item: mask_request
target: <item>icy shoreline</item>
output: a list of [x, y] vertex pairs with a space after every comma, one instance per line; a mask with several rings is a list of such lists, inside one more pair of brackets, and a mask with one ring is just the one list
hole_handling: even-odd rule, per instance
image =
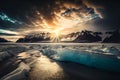
[[[16, 57], [16, 59], [15, 63], [20, 63], [18, 67], [18, 68], [6, 75], [2, 78], [0, 80], [16, 80], [16, 76], [19, 76], [18, 79], [19, 80], [23, 79], [27, 77], [26, 74], [28, 75], [31, 70], [33, 65], [37, 65], [38, 64], [41, 65], [42, 68], [41, 62], [40, 64], [39, 63], [39, 61], [43, 61], [42, 63], [45, 68], [47, 64], [48, 65], [41, 56], [46, 56], [46, 58], [49, 58], [54, 60], [68, 62], [72, 62], [86, 65], [87, 66], [91, 67], [95, 68], [94, 67], [102, 70], [106, 70], [116, 72], [120, 72], [120, 52], [120, 46], [119, 44], [115, 45], [107, 44], [108, 45], [104, 44], [99, 45], [97, 44], [83, 44], [79, 45], [71, 44], [67, 45], [63, 44], [62, 45], [58, 44], [52, 44], [54, 45], [48, 44], [49, 45], [45, 44], [19, 44], [19, 47], [18, 44], [11, 44], [7, 45], [1, 45], [0, 51], [3, 53], [0, 53], [1, 57], [0, 57], [2, 62], [3, 61], [8, 57], [8, 55], [12, 55], [12, 56]], [[54, 65], [52, 66], [57, 66], [57, 64], [54, 64], [52, 62], [48, 64], [52, 64]], [[21, 63], [23, 67], [21, 69]], [[49, 68], [47, 69], [51, 69], [53, 68]], [[10, 57], [12, 58], [13, 57], [9, 56]], [[5, 53], [6, 52], [8, 53]], [[42, 76], [42, 73], [41, 74]]]

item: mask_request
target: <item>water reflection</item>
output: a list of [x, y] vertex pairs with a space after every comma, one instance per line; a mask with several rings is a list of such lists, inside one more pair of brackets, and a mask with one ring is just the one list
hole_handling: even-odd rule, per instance
[[55, 79], [56, 80], [64, 77], [64, 74], [62, 68], [55, 62], [49, 59], [45, 56], [42, 55], [39, 59], [38, 57], [38, 59], [33, 65], [33, 67], [30, 73], [30, 76], [31, 80], [54, 80]]

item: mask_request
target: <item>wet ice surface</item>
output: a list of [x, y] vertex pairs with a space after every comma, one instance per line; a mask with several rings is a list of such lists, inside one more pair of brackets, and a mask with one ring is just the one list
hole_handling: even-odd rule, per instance
[[[119, 78], [120, 72], [120, 45], [118, 44], [86, 44], [88, 43], [81, 44], [71, 43], [67, 44], [63, 43], [56, 43], [58, 44], [48, 43], [40, 44], [36, 43], [36, 44], [6, 44], [1, 45], [0, 50], [0, 62], [1, 60], [0, 67], [0, 80], [46, 80], [120, 80], [120, 76]], [[6, 71], [7, 67], [8, 69], [10, 65], [10, 70]]]

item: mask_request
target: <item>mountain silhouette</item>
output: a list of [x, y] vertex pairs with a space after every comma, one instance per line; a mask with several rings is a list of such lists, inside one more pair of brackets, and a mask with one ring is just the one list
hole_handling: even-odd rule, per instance
[[0, 43], [3, 42], [9, 42], [9, 41], [3, 38], [0, 38]]
[[[78, 42], [83, 43], [96, 42], [111, 43], [120, 43], [120, 35], [119, 30], [117, 30], [113, 32], [107, 32], [104, 34], [102, 32], [96, 32], [85, 30], [84, 30], [80, 32], [75, 32], [65, 35], [60, 36], [60, 39], [64, 39], [65, 40], [61, 42]], [[20, 38], [15, 42], [24, 42], [22, 43], [27, 42], [50, 42], [51, 38], [50, 37], [51, 33], [40, 32], [38, 33], [33, 33], [27, 34], [24, 38]], [[102, 37], [100, 36], [102, 35], [106, 35], [105, 34], [108, 34], [112, 35], [105, 38], [105, 39]], [[69, 41], [66, 40], [69, 39]], [[5, 41], [4, 39], [3, 41]]]
[[50, 33], [46, 33], [42, 32], [44, 33], [31, 33], [27, 35], [23, 38], [19, 38], [16, 42], [35, 42], [46, 41], [50, 40]]
[[76, 42], [84, 42], [82, 43], [89, 42], [97, 42], [102, 40], [102, 38], [98, 35], [103, 33], [98, 32], [95, 32], [84, 30], [86, 31], [82, 31], [78, 37], [73, 41]]
[[112, 35], [110, 37], [106, 37], [103, 41], [103, 43], [120, 43], [120, 34], [119, 30], [115, 30], [117, 31], [111, 32]]

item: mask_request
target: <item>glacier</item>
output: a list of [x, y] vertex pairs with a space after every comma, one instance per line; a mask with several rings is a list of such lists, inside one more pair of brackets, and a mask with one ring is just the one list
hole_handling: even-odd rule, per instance
[[48, 47], [45, 49], [40, 50], [43, 54], [51, 58], [52, 59], [60, 61], [65, 61], [78, 63], [83, 64], [88, 66], [97, 68], [110, 71], [120, 72], [120, 53], [119, 49], [115, 48], [116, 47], [102, 46], [79, 46], [81, 47], [77, 46], [79, 47], [72, 46], [68, 47], [70, 46], [65, 47], [59, 46], [54, 46], [50, 48]]

